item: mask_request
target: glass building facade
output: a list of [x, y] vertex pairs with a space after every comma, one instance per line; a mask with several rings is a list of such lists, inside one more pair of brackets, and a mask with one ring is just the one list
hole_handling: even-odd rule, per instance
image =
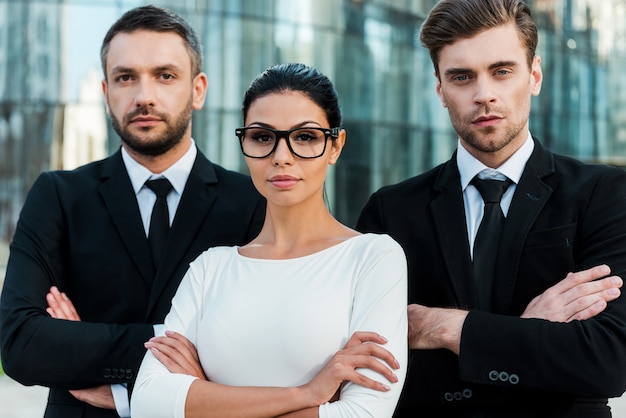
[[[198, 146], [212, 161], [234, 170], [247, 171], [233, 130], [241, 125], [241, 96], [253, 78], [270, 65], [283, 62], [301, 62], [315, 66], [331, 78], [338, 90], [348, 137], [342, 157], [327, 178], [326, 192], [331, 210], [343, 223], [353, 226], [362, 206], [373, 190], [420, 173], [449, 158], [456, 146], [456, 136], [436, 95], [432, 63], [418, 40], [420, 25], [435, 0], [155, 0], [150, 3], [167, 7], [187, 18], [202, 39], [209, 86], [205, 107], [193, 117], [193, 136]], [[128, 9], [148, 2], [133, 0], [0, 0], [0, 239], [9, 241], [26, 194], [36, 176], [43, 170], [73, 167], [106, 156], [120, 146], [107, 118], [101, 92], [100, 43], [108, 27]], [[621, 76], [626, 63], [626, 0], [529, 0], [540, 29], [539, 54], [542, 58], [544, 81], [541, 95], [532, 99], [531, 132], [549, 149], [585, 160], [622, 165], [626, 159], [626, 77]]]

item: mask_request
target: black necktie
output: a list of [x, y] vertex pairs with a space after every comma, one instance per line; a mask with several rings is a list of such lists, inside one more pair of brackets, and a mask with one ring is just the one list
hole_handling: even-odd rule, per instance
[[510, 184], [510, 180], [505, 181], [482, 179], [475, 177], [471, 182], [478, 190], [484, 200], [484, 214], [475, 238], [473, 253], [473, 262], [474, 276], [478, 293], [479, 307], [486, 310], [490, 309], [496, 258], [503, 223], [505, 218], [500, 205], [501, 198]]
[[145, 185], [149, 188], [156, 194], [157, 198], [153, 207], [150, 224], [148, 238], [153, 260], [153, 264], [156, 270], [159, 263], [161, 254], [166, 242], [169, 231], [169, 214], [167, 202], [167, 196], [172, 189], [171, 183], [165, 178], [146, 181]]

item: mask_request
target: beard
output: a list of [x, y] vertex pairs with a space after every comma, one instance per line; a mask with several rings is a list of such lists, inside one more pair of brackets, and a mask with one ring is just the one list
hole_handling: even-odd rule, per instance
[[[117, 117], [112, 113], [110, 114], [113, 128], [120, 137], [122, 141], [133, 151], [139, 154], [147, 156], [161, 156], [181, 142], [183, 137], [191, 122], [192, 114], [192, 101], [191, 97], [185, 108], [177, 115], [173, 118], [166, 114], [157, 112], [152, 110], [147, 106], [140, 107], [130, 113], [123, 116], [123, 126]], [[151, 128], [142, 128], [143, 135], [130, 132], [128, 127], [132, 119], [140, 115], [145, 116], [149, 115], [161, 119], [166, 125], [166, 130], [159, 134], [150, 134]]]
[[451, 122], [459, 137], [470, 146], [480, 152], [485, 153], [491, 153], [499, 151], [515, 140], [526, 125], [528, 119], [517, 115], [509, 115], [508, 123], [505, 127], [494, 126], [481, 128], [479, 132], [473, 128], [471, 121], [482, 115], [492, 112], [503, 114], [505, 113], [498, 109], [491, 109], [487, 106], [478, 110], [471, 115], [465, 116], [459, 114], [448, 109]]

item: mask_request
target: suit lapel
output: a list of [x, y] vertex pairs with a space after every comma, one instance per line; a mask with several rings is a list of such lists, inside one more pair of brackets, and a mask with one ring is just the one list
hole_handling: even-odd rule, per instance
[[517, 273], [529, 231], [552, 193], [551, 187], [544, 183], [542, 178], [554, 172], [554, 166], [552, 154], [543, 149], [539, 143], [535, 140], [534, 150], [527, 163], [512, 200], [502, 233], [501, 242], [507, 245], [500, 245], [495, 272], [497, 278], [494, 284], [494, 296], [492, 300], [492, 305], [495, 313], [505, 313], [511, 305], [516, 282]]
[[209, 211], [217, 196], [210, 186], [211, 183], [216, 183], [217, 179], [214, 168], [208, 160], [199, 151], [189, 176], [175, 215], [164, 252], [167, 256], [163, 258], [157, 270], [151, 295], [150, 306], [147, 312], [150, 312], [159, 295], [171, 279], [198, 233], [200, 233], [201, 227]]
[[437, 237], [446, 266], [457, 300], [457, 306], [465, 308], [476, 306], [476, 296], [472, 280], [472, 267], [470, 257], [462, 191], [460, 185], [460, 177], [456, 163], [456, 152], [451, 159], [446, 163], [435, 183], [434, 187], [435, 191], [441, 193], [431, 201], [431, 211], [434, 221]]
[[121, 156], [121, 152], [119, 151], [109, 158], [104, 166], [101, 177], [102, 181], [99, 191], [105, 205], [111, 216], [112, 221], [129, 255], [133, 260], [146, 283], [150, 284], [154, 275], [150, 253], [142, 222], [136, 197]]

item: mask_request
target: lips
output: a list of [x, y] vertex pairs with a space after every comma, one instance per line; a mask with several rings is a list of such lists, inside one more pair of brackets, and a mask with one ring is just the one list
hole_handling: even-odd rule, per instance
[[503, 120], [503, 118], [498, 116], [492, 115], [488, 115], [486, 116], [482, 116], [480, 117], [475, 119], [472, 123], [478, 126], [491, 126], [495, 125], [499, 123]]
[[132, 118], [130, 122], [135, 125], [141, 127], [148, 127], [153, 126], [160, 122], [161, 120], [162, 119], [156, 117], [143, 115], [133, 118]]
[[288, 175], [275, 175], [270, 178], [269, 181], [272, 185], [278, 188], [284, 189], [292, 187], [297, 184], [300, 180], [298, 178]]

